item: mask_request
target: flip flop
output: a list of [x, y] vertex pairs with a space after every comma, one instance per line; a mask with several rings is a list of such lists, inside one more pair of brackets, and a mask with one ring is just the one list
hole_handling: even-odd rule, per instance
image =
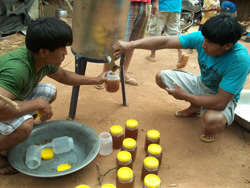
[[149, 55], [145, 57], [145, 59], [151, 62], [156, 62], [156, 59], [151, 57], [149, 56], [151, 55]]
[[15, 169], [8, 163], [9, 164], [0, 165], [0, 175], [12, 175], [17, 173], [20, 172]]
[[201, 141], [208, 143], [210, 143], [216, 140], [216, 134], [212, 134], [210, 133], [205, 129], [203, 134], [201, 135], [200, 136]]
[[189, 59], [189, 55], [186, 54], [182, 54], [182, 55], [179, 61], [178, 60], [177, 69], [179, 69], [184, 68], [186, 65]]
[[138, 81], [133, 78], [128, 78], [130, 79], [125, 80], [125, 83], [130, 85], [137, 86], [139, 85]]
[[196, 112], [192, 113], [188, 112], [187, 109], [185, 109], [183, 110], [177, 111], [175, 114], [175, 116], [180, 117], [193, 117], [201, 115], [200, 114], [200, 112]]
[[104, 89], [105, 85], [106, 84], [103, 84], [99, 85], [95, 85], [94, 87], [99, 90], [100, 90]]

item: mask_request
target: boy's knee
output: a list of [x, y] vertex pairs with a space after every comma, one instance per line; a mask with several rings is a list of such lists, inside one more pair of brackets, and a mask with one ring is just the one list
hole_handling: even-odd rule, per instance
[[14, 134], [15, 134], [16, 139], [20, 141], [21, 142], [26, 140], [29, 136], [33, 128], [34, 120], [30, 118], [31, 119], [26, 120], [23, 124], [18, 127], [15, 132], [11, 133]]
[[166, 87], [164, 83], [162, 82], [161, 73], [162, 72], [158, 72], [156, 75], [155, 80], [156, 78], [156, 83], [159, 87], [164, 89]]
[[227, 122], [226, 118], [223, 113], [219, 112], [221, 113], [214, 113], [211, 111], [206, 111], [202, 116], [202, 118], [204, 122], [207, 129], [211, 129], [211, 131], [214, 130], [212, 131], [220, 132], [224, 129]]

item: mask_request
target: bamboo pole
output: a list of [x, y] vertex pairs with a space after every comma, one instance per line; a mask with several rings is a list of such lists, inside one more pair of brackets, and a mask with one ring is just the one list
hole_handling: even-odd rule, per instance
[[19, 110], [19, 105], [15, 102], [8, 98], [3, 96], [0, 94], [0, 100], [1, 100], [6, 103], [18, 110]]

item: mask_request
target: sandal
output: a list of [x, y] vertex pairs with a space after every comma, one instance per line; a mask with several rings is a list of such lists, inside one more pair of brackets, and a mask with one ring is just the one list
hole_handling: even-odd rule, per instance
[[208, 143], [212, 143], [211, 142], [215, 141], [216, 137], [216, 134], [212, 134], [210, 133], [205, 129], [203, 134], [201, 135], [200, 136], [201, 141]]
[[130, 85], [137, 86], [139, 85], [138, 81], [133, 78], [128, 78], [130, 79], [125, 80], [125, 83]]
[[149, 56], [151, 55], [149, 55], [145, 57], [145, 59], [151, 62], [156, 62], [156, 59], [151, 57]]
[[179, 61], [178, 60], [177, 69], [179, 69], [184, 68], [186, 65], [189, 59], [189, 55], [183, 54], [182, 55]]
[[94, 86], [95, 88], [100, 90], [104, 89], [105, 85], [105, 83], [104, 83], [100, 85], [96, 85]]
[[200, 114], [200, 112], [195, 112], [191, 113], [186, 110], [188, 109], [184, 109], [184, 110], [177, 111], [175, 114], [175, 116], [180, 117], [193, 117], [201, 115]]
[[6, 164], [4, 164], [0, 165], [0, 175], [10, 175], [18, 173], [20, 171], [18, 171], [10, 165], [7, 159], [7, 157], [1, 155], [0, 157], [4, 159], [5, 161], [6, 159]]

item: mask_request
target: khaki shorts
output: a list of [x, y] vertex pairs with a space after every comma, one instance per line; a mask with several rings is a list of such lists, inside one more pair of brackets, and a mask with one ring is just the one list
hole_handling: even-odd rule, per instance
[[[41, 98], [46, 101], [49, 102], [55, 94], [56, 92], [56, 88], [54, 85], [47, 83], [43, 83], [38, 85], [37, 85], [30, 95], [25, 99], [25, 101], [32, 100], [37, 98]], [[15, 131], [21, 124], [28, 119], [33, 118], [33, 115], [37, 113], [35, 111], [28, 114], [6, 121], [4, 121], [0, 122], [0, 134], [7, 135], [8, 135]]]
[[[173, 82], [182, 87], [187, 93], [195, 95], [214, 95], [217, 93], [203, 84], [202, 83], [199, 76], [197, 76], [191, 73], [185, 72], [178, 70], [163, 70], [165, 71], [161, 71], [161, 78], [163, 83], [169, 88], [175, 89], [174, 85], [173, 87]], [[237, 105], [236, 101], [233, 98], [228, 104], [226, 108], [222, 111], [221, 111], [225, 116], [227, 120], [227, 125], [231, 125], [234, 119], [234, 111]], [[204, 108], [201, 108], [201, 115], [209, 109]]]
[[172, 36], [179, 35], [181, 34], [179, 30], [180, 20], [180, 13], [168, 12], [161, 12], [159, 11], [155, 17], [151, 18], [150, 18], [148, 30], [147, 35], [150, 36], [161, 36], [163, 30], [166, 34], [168, 35], [166, 36]]

